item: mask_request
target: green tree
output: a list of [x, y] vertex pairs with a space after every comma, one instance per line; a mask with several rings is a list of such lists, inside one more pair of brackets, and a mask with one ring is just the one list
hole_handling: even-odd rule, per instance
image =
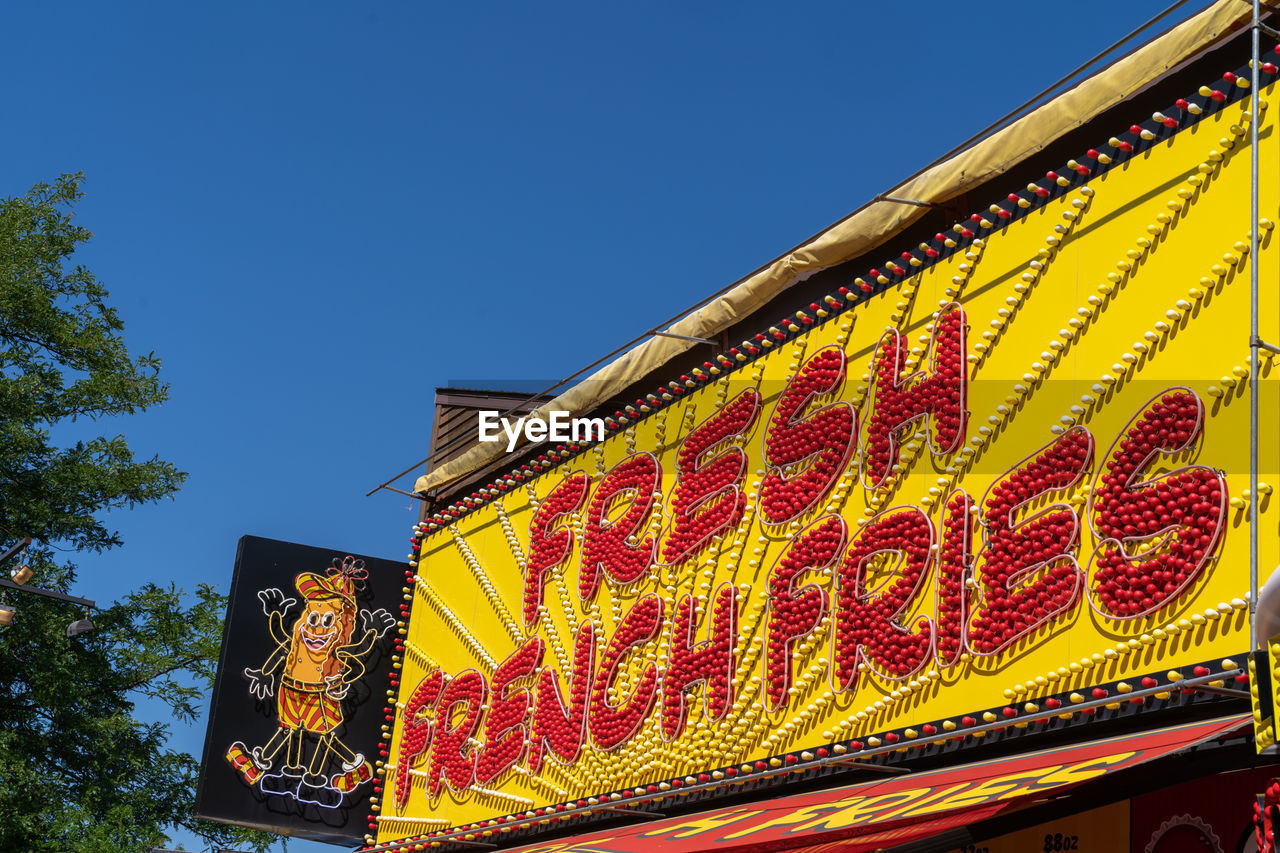
[[[195, 720], [198, 701], [210, 690], [218, 654], [225, 601], [212, 587], [202, 586], [191, 595], [149, 584], [92, 617], [96, 631], [72, 639], [65, 635], [66, 624], [79, 615], [73, 605], [22, 594], [8, 594], [19, 611], [13, 625], [0, 631], [0, 851], [140, 851], [166, 843], [165, 827], [181, 826], [218, 845], [248, 845], [263, 851], [275, 838], [196, 820], [192, 815], [198, 760], [167, 748], [168, 725], [142, 722], [135, 715], [135, 701], [142, 695], [165, 703], [178, 724]], [[74, 205], [81, 197], [81, 175], [65, 175], [18, 197], [0, 200], [0, 548], [6, 548], [25, 532], [41, 543], [27, 556], [40, 586], [70, 592], [76, 577], [76, 565], [57, 559], [60, 551], [98, 552], [121, 543], [100, 517], [103, 512], [173, 496], [186, 475], [160, 458], [136, 461], [123, 436], [102, 436], [60, 447], [53, 434], [59, 425], [82, 419], [93, 421], [133, 414], [165, 401], [167, 392], [155, 354], [132, 357], [121, 338], [122, 322], [93, 274], [71, 260], [76, 248], [92, 236], [74, 220]]]

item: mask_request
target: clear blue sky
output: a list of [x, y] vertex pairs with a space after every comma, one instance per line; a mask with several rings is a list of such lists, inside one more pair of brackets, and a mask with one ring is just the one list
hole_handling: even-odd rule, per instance
[[[461, 379], [500, 382], [560, 377], [793, 246], [961, 141], [1169, 4], [1148, 0], [1079, 8], [1037, 3], [678, 2], [553, 4], [384, 2], [360, 3], [27, 3], [6, 9], [2, 56], [6, 118], [0, 139], [1, 193], [12, 196], [63, 171], [83, 170], [88, 178], [79, 220], [97, 235], [81, 257], [109, 288], [134, 350], [160, 354], [173, 396], [163, 408], [106, 427], [126, 434], [138, 455], [160, 454], [191, 474], [177, 500], [112, 516], [127, 544], [110, 554], [82, 556], [79, 593], [106, 602], [147, 581], [228, 585], [238, 536], [247, 533], [397, 558], [407, 554], [414, 501], [388, 492], [365, 499], [366, 490], [427, 454], [433, 387]], [[204, 723], [173, 732], [176, 746], [200, 753]], [[294, 842], [291, 851], [333, 850], [327, 845]]]

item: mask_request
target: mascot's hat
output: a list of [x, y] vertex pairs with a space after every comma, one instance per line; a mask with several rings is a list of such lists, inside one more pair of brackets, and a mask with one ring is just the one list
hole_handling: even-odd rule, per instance
[[341, 598], [354, 604], [356, 583], [367, 578], [368, 573], [362, 560], [347, 556], [341, 560], [340, 566], [338, 559], [334, 558], [334, 565], [329, 568], [326, 575], [310, 572], [300, 573], [295, 579], [295, 585], [300, 594], [309, 599]]

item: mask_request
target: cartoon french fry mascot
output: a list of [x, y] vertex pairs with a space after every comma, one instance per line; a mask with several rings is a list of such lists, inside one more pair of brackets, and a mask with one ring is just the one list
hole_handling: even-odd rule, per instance
[[[348, 556], [328, 570], [326, 575], [306, 571], [295, 577], [295, 586], [304, 603], [290, 630], [286, 630], [286, 616], [298, 601], [275, 588], [258, 592], [276, 646], [260, 670], [245, 669], [251, 694], [263, 701], [275, 693], [278, 729], [265, 745], [248, 750], [242, 742], [233, 743], [226, 753], [227, 760], [249, 786], [258, 785], [264, 792], [287, 796], [323, 807], [337, 807], [345, 796], [373, 777], [372, 767], [362, 754], [354, 753], [338, 738], [344, 720], [342, 703], [351, 683], [360, 679], [366, 670], [362, 661], [395, 620], [386, 610], [359, 610], [354, 596], [367, 575], [363, 562]], [[304, 744], [314, 742], [307, 763], [303, 763]]]

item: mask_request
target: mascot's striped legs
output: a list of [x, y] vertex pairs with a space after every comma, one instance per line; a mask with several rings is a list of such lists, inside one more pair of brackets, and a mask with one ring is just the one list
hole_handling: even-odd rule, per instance
[[264, 746], [249, 749], [240, 741], [234, 742], [225, 755], [226, 759], [247, 784], [252, 785], [257, 784], [274, 764], [275, 757], [282, 749], [286, 749], [286, 766], [296, 768], [297, 772], [286, 774], [295, 776], [300, 775], [300, 756], [301, 738], [296, 736], [296, 730], [280, 727]]
[[353, 753], [339, 740], [335, 738], [332, 742], [333, 751], [341, 758], [343, 771], [334, 775], [330, 783], [333, 788], [344, 793], [353, 792], [358, 786], [373, 778], [373, 768], [362, 754]]

